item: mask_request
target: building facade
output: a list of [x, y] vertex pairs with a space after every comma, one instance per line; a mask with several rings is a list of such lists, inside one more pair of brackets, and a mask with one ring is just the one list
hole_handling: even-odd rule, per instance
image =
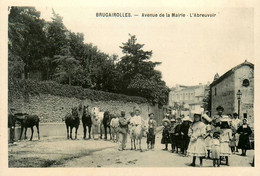
[[196, 110], [200, 110], [202, 106], [204, 97], [205, 97], [205, 90], [208, 85], [204, 85], [200, 83], [199, 85], [193, 86], [176, 85], [176, 87], [173, 87], [170, 92], [169, 95], [169, 101], [168, 103], [170, 107], [174, 107], [175, 103], [182, 104], [184, 104], [183, 105], [185, 109], [189, 109], [191, 111]]
[[[212, 115], [217, 114], [216, 110], [217, 106], [222, 106], [224, 109], [224, 114], [228, 114], [239, 113], [239, 119], [246, 118], [250, 121], [248, 122], [252, 124], [254, 123], [254, 66], [252, 63], [245, 61], [245, 62], [233, 68], [221, 76], [214, 79], [214, 81], [210, 84], [211, 94], [211, 111]], [[240, 99], [239, 101], [238, 97], [238, 91], [241, 92]]]

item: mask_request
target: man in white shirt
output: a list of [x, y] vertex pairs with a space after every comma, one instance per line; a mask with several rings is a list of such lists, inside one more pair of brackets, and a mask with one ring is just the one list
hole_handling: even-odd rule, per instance
[[238, 119], [238, 115], [239, 114], [235, 113], [233, 114], [233, 118], [231, 123], [233, 127], [237, 130], [238, 128], [241, 124], [241, 122], [239, 118]]
[[134, 117], [131, 118], [130, 123], [133, 123], [131, 124], [137, 126], [138, 125], [142, 125], [142, 119], [140, 115], [141, 113], [141, 109], [139, 107], [135, 107], [134, 109], [134, 113], [135, 113]]

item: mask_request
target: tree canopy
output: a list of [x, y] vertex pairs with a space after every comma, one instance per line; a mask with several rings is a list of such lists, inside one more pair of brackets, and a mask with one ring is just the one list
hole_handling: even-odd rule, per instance
[[169, 90], [162, 78], [161, 73], [155, 69], [160, 63], [151, 61], [152, 51], [143, 51], [144, 44], [137, 43], [137, 39], [135, 35], [130, 35], [128, 41], [122, 44], [121, 48], [124, 56], [120, 58], [116, 54], [110, 55], [99, 50], [98, 47], [90, 43], [85, 43], [84, 35], [81, 33], [75, 33], [67, 29], [63, 22], [63, 18], [53, 10], [53, 16], [51, 21], [46, 21], [40, 17], [41, 13], [33, 7], [11, 7], [8, 19], [8, 55], [9, 77], [21, 79], [35, 79], [41, 81], [51, 80], [62, 84], [66, 84], [110, 92], [117, 93], [122, 93], [127, 95], [144, 97], [152, 103], [162, 105], [167, 103]]

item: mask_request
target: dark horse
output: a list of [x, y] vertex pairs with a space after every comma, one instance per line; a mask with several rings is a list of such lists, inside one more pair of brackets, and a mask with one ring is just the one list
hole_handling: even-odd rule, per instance
[[91, 125], [92, 127], [91, 113], [89, 111], [89, 106], [84, 106], [83, 109], [82, 119], [83, 127], [84, 137], [82, 138], [86, 139], [87, 128], [85, 127], [88, 127], [89, 140], [91, 137]]
[[[70, 139], [68, 138], [72, 139], [72, 130], [75, 126], [75, 139], [77, 139], [77, 131], [80, 123], [79, 114], [78, 116], [78, 111], [77, 107], [73, 107], [75, 108], [72, 108], [72, 114], [68, 113], [65, 117], [65, 122], [67, 130], [67, 139]], [[70, 128], [70, 133], [69, 130], [69, 126]]]
[[38, 135], [38, 139], [40, 140], [39, 129], [39, 121], [40, 121], [38, 116], [36, 115], [29, 115], [26, 113], [16, 113], [15, 116], [15, 120], [19, 121], [21, 125], [20, 139], [19, 137], [20, 141], [22, 136], [23, 130], [25, 127], [25, 139], [27, 139], [26, 132], [27, 132], [27, 128], [30, 127], [31, 129], [31, 136], [30, 141], [32, 140], [34, 131], [33, 128], [35, 126], [36, 126]]
[[[109, 131], [110, 137], [110, 141], [112, 139], [111, 134], [110, 121], [111, 123], [111, 116], [109, 112], [110, 111], [106, 111], [105, 113], [104, 111], [103, 123], [102, 121], [105, 133], [105, 135], [104, 139], [107, 140], [107, 128]], [[102, 137], [102, 130], [101, 132], [101, 139]]]

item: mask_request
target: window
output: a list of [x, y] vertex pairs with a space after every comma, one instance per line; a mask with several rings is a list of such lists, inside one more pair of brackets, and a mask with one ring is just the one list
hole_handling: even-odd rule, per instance
[[249, 80], [248, 79], [244, 79], [242, 84], [244, 87], [248, 87], [249, 85]]
[[247, 113], [243, 113], [243, 118], [247, 118]]

